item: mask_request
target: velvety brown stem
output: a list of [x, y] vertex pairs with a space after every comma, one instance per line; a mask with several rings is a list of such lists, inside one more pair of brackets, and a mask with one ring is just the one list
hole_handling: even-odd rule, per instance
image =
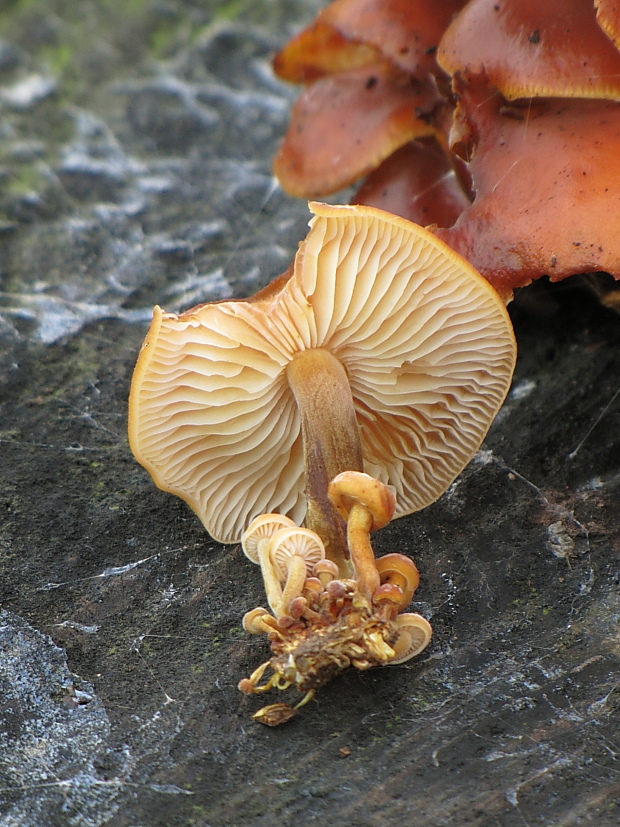
[[329, 482], [339, 473], [350, 470], [363, 471], [363, 463], [359, 433], [348, 377], [342, 364], [327, 350], [319, 348], [297, 353], [287, 367], [287, 378], [300, 412], [306, 476], [306, 491], [308, 506], [305, 525], [319, 535], [326, 546], [326, 556], [338, 565], [342, 576], [351, 576], [351, 571], [348, 556], [344, 523], [328, 499], [327, 490]]

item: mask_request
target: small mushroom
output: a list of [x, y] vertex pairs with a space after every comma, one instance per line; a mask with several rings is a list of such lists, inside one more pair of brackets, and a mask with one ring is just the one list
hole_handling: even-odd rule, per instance
[[269, 634], [278, 631], [277, 626], [277, 622], [273, 616], [267, 610], [262, 607], [258, 607], [244, 614], [242, 622], [243, 629], [250, 634]]
[[270, 555], [270, 543], [272, 536], [281, 530], [296, 526], [290, 518], [279, 514], [263, 514], [253, 520], [241, 537], [241, 543], [244, 553], [251, 561], [260, 565], [266, 592], [267, 599], [271, 608], [275, 611], [280, 608], [282, 597], [282, 591], [279, 578]]
[[324, 588], [333, 580], [337, 579], [339, 575], [338, 567], [330, 560], [326, 559], [316, 563], [314, 569], [314, 574], [319, 580], [323, 588]]
[[130, 396], [129, 435], [132, 450], [160, 487], [185, 498], [217, 541], [236, 542], [254, 515], [278, 511], [318, 533], [344, 578], [349, 573], [343, 524], [327, 498], [327, 483], [343, 470], [363, 471], [394, 487], [397, 498], [396, 517], [424, 508], [444, 491], [478, 449], [510, 386], [516, 351], [510, 320], [497, 294], [472, 267], [429, 232], [405, 220], [370, 207], [315, 205], [310, 232], [297, 253], [293, 273], [249, 300], [201, 305], [180, 315], [157, 310], [136, 367]]
[[370, 601], [380, 585], [380, 578], [369, 536], [370, 532], [385, 526], [392, 518], [396, 505], [394, 495], [389, 488], [378, 480], [364, 473], [348, 471], [336, 476], [329, 485], [328, 494], [331, 501], [340, 514], [347, 522], [347, 540], [352, 562], [361, 593]]
[[419, 572], [414, 562], [408, 557], [399, 553], [392, 553], [379, 557], [376, 561], [376, 565], [380, 578], [381, 585], [390, 584], [397, 586], [402, 590], [404, 600], [401, 610], [409, 605], [419, 584]]
[[281, 584], [284, 584], [280, 604], [276, 611], [276, 616], [286, 613], [292, 601], [301, 596], [306, 580], [312, 573], [314, 565], [325, 558], [325, 550], [324, 545], [319, 536], [309, 529], [295, 527], [278, 530], [271, 538], [269, 544], [269, 556], [277, 571]]
[[424, 650], [431, 640], [432, 634], [432, 627], [424, 617], [415, 613], [399, 614], [395, 620], [398, 631], [398, 637], [393, 646], [395, 656], [390, 660], [389, 665], [395, 665], [400, 664], [414, 657]]

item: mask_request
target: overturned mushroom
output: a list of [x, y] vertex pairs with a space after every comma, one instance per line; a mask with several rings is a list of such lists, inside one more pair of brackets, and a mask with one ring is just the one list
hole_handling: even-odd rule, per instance
[[319, 536], [315, 533], [307, 529], [295, 527], [280, 530], [274, 534], [270, 541], [269, 548], [269, 554], [278, 571], [280, 580], [283, 585], [281, 602], [276, 614], [281, 615], [286, 612], [290, 612], [291, 603], [297, 598], [301, 596], [307, 578], [312, 572], [314, 565], [325, 558], [325, 548]]
[[216, 540], [237, 542], [250, 518], [276, 510], [318, 532], [325, 543], [327, 556], [349, 573], [342, 523], [327, 498], [327, 482], [342, 471], [364, 471], [395, 488], [397, 517], [431, 504], [451, 483], [478, 448], [509, 387], [516, 356], [511, 323], [495, 291], [462, 259], [425, 229], [371, 207], [314, 205], [310, 233], [298, 251], [292, 276], [250, 300], [203, 305], [177, 316], [157, 309], [135, 371], [130, 398], [129, 433], [132, 450], [160, 487], [186, 499]]

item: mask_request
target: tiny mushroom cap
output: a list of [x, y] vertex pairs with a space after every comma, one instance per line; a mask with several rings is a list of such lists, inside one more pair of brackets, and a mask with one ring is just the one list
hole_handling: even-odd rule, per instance
[[268, 513], [260, 515], [253, 520], [241, 537], [241, 542], [242, 548], [246, 556], [253, 562], [259, 564], [259, 543], [262, 541], [268, 541], [279, 530], [296, 527], [293, 520], [284, 515]]
[[292, 558], [297, 556], [304, 560], [307, 576], [312, 576], [314, 565], [325, 559], [325, 547], [319, 536], [309, 529], [295, 527], [293, 528], [285, 528], [276, 532], [271, 538], [269, 549], [270, 556], [282, 582], [286, 582], [289, 564]]
[[503, 303], [490, 285], [463, 259], [428, 230], [372, 207], [315, 205], [311, 229], [296, 256], [292, 275], [250, 300], [205, 304], [177, 316], [157, 309], [134, 373], [129, 406], [129, 436], [132, 450], [160, 488], [179, 495], [191, 505], [215, 540], [237, 543], [247, 522], [255, 515], [277, 510], [319, 532], [331, 560], [346, 567], [346, 551], [333, 551], [332, 540], [318, 526], [326, 508], [336, 520], [327, 496], [328, 481], [344, 470], [364, 471], [396, 489], [396, 517], [425, 507], [441, 495], [477, 451], [510, 386], [516, 353], [512, 327]]
[[412, 601], [413, 595], [419, 584], [419, 572], [414, 562], [407, 556], [397, 553], [390, 553], [381, 557], [376, 560], [376, 566], [380, 576], [381, 584], [394, 584], [402, 589], [405, 602], [404, 601], [403, 607], [407, 606]]
[[429, 622], [421, 615], [414, 613], [399, 614], [395, 620], [398, 631], [398, 637], [393, 647], [396, 656], [390, 661], [389, 665], [401, 664], [422, 652], [430, 642], [432, 635], [432, 628]]
[[329, 582], [339, 577], [339, 570], [337, 565], [333, 561], [326, 559], [316, 563], [314, 567], [314, 576], [319, 579], [323, 587], [326, 587]]
[[439, 63], [451, 76], [458, 72], [474, 74], [485, 72], [491, 84], [510, 100], [529, 97], [565, 97], [617, 99], [620, 95], [620, 53], [600, 26], [611, 28], [610, 18], [606, 15], [597, 23], [594, 5], [590, 0], [515, 0], [499, 3], [495, 0], [470, 0], [447, 29], [441, 41], [437, 57]]

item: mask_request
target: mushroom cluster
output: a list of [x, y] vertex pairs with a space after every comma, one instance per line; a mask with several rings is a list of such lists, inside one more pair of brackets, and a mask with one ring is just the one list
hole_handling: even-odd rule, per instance
[[[263, 607], [254, 608], [244, 616], [243, 629], [252, 634], [267, 634], [274, 655], [238, 684], [244, 694], [260, 694], [272, 688], [285, 689], [293, 686], [305, 695], [295, 707], [282, 703], [270, 704], [252, 715], [255, 720], [273, 726], [287, 721], [312, 698], [317, 690], [340, 672], [350, 667], [364, 670], [373, 666], [403, 663], [421, 652], [430, 642], [432, 630], [428, 620], [416, 613], [404, 613], [419, 583], [418, 569], [411, 559], [401, 554], [388, 554], [376, 560], [370, 542], [370, 532], [387, 524], [393, 516], [396, 501], [389, 487], [362, 472], [343, 472], [331, 481], [328, 490], [330, 500], [347, 522], [348, 545], [353, 571], [352, 578], [343, 578], [337, 565], [325, 557], [325, 548], [318, 534], [298, 526], [278, 513], [261, 515], [251, 522], [240, 541], [247, 557], [260, 565], [271, 612]], [[259, 685], [268, 667], [272, 670], [271, 678]]]
[[620, 6], [610, 0], [442, 0], [335, 0], [276, 56], [274, 66], [280, 78], [307, 85], [292, 112], [291, 125], [273, 165], [284, 189], [297, 196], [315, 197], [339, 190], [367, 174], [352, 202], [379, 207], [425, 225], [434, 225], [437, 235], [466, 258], [509, 300], [514, 290], [545, 274], [554, 282], [573, 274], [604, 271], [620, 279]]
[[[190, 504], [214, 539], [224, 542], [242, 542], [246, 555], [260, 565], [271, 612], [259, 608], [246, 617], [246, 629], [268, 633], [274, 651], [272, 680], [258, 689], [266, 664], [241, 685], [244, 692], [289, 685], [310, 693], [348, 664], [360, 668], [402, 660], [406, 639], [418, 640], [420, 623], [430, 640], [426, 621], [396, 620], [413, 596], [415, 576], [400, 572], [394, 554], [377, 565], [368, 534], [391, 519], [422, 509], [442, 494], [477, 451], [509, 388], [517, 350], [505, 306], [493, 288], [466, 262], [433, 234], [406, 220], [371, 207], [310, 204], [315, 216], [291, 268], [250, 299], [204, 304], [178, 315], [157, 309], [136, 366], [130, 394], [129, 435], [132, 450], [160, 488], [178, 495]], [[272, 711], [266, 718], [285, 719]]]

